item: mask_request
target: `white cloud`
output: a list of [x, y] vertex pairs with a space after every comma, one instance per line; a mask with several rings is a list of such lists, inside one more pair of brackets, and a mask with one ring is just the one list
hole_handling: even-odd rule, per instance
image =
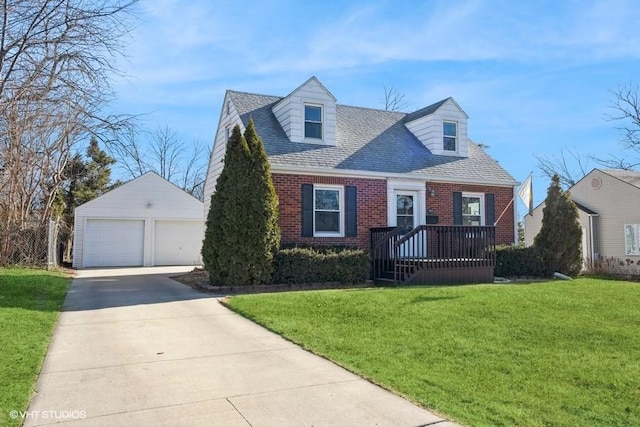
[[[394, 84], [406, 93], [411, 107], [416, 109], [452, 95], [471, 116], [471, 136], [482, 142], [532, 147], [560, 138], [557, 129], [596, 130], [603, 126], [600, 118], [606, 111], [603, 92], [621, 83], [619, 67], [604, 68], [613, 61], [629, 61], [636, 65], [640, 59], [640, 38], [636, 29], [640, 11], [633, 0], [519, 2], [508, 0], [421, 1], [409, 0], [360, 1], [311, 3], [292, 0], [267, 0], [248, 6], [244, 2], [195, 0], [157, 0], [141, 3], [141, 16], [125, 71], [131, 76], [118, 84], [122, 107], [153, 113], [151, 119], [200, 135], [214, 132], [225, 88], [284, 96], [312, 75], [317, 75], [341, 102], [377, 108], [383, 84]], [[600, 72], [587, 73], [581, 66], [598, 68]], [[635, 67], [629, 67], [627, 79], [634, 78]], [[491, 151], [500, 154], [500, 145]], [[538, 141], [544, 134], [549, 141]]]

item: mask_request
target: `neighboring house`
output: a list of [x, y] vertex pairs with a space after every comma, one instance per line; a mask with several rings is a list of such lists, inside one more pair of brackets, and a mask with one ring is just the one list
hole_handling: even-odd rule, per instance
[[204, 222], [202, 217], [203, 203], [153, 172], [149, 172], [114, 189], [103, 195], [76, 208], [73, 253], [73, 268], [126, 266], [199, 265], [201, 258], [200, 254], [204, 230]]
[[[628, 264], [626, 259], [636, 263], [640, 262], [640, 172], [621, 170], [608, 170], [594, 169], [583, 178], [567, 190], [578, 209], [579, 219], [582, 229], [582, 252], [586, 262], [607, 258], [613, 258]], [[544, 206], [544, 202], [533, 210], [533, 215], [528, 214], [524, 217], [525, 235], [525, 245], [532, 245], [535, 237], [540, 232]]]
[[516, 225], [513, 198], [517, 183], [509, 173], [467, 137], [467, 115], [453, 99], [449, 98], [409, 114], [404, 113], [341, 105], [316, 77], [312, 77], [285, 97], [269, 96], [228, 90], [225, 95], [205, 185], [205, 216], [208, 211], [210, 198], [222, 169], [227, 140], [236, 123], [244, 130], [251, 117], [264, 144], [270, 163], [273, 180], [279, 199], [282, 244], [323, 245], [349, 245], [369, 250], [372, 246], [371, 228], [400, 226], [406, 232], [424, 224], [491, 226], [500, 218], [495, 230], [496, 243], [511, 244], [515, 243]]

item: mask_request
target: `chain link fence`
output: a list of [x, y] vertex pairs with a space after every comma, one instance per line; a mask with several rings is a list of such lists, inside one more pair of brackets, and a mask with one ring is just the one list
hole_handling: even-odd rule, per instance
[[50, 268], [58, 266], [71, 259], [65, 259], [66, 253], [70, 254], [70, 250], [65, 250], [71, 234], [68, 226], [59, 222], [49, 221], [44, 223], [36, 220], [0, 222], [0, 265], [18, 265], [44, 267]]

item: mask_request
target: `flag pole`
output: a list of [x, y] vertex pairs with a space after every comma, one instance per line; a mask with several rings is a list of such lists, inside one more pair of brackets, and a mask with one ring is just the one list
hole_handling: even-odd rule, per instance
[[502, 212], [498, 218], [494, 223], [494, 226], [496, 226], [507, 210], [512, 204], [515, 198], [515, 194]]
[[[528, 180], [530, 188], [528, 198], [529, 200], [525, 202], [524, 200], [522, 201], [526, 203], [530, 214], [532, 214], [532, 184], [531, 179], [533, 174], [532, 170], [523, 183], [527, 183]], [[494, 223], [495, 227], [509, 208], [513, 203], [516, 197], [516, 194], [514, 194], [510, 201], [504, 209], [498, 218]], [[520, 188], [517, 192], [518, 195], [520, 195], [522, 190]]]

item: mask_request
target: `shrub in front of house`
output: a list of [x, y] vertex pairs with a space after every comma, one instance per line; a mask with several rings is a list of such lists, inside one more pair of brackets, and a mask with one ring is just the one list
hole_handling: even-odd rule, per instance
[[211, 205], [208, 213], [202, 252], [204, 267], [208, 271], [211, 283], [215, 285], [256, 285], [270, 282], [274, 255], [278, 249], [280, 241], [280, 232], [278, 224], [278, 200], [272, 182], [269, 165], [262, 141], [256, 131], [253, 121], [249, 120], [244, 136], [241, 132], [239, 125], [235, 126], [227, 143], [223, 169], [216, 183], [216, 188], [211, 198]]
[[578, 220], [578, 211], [568, 192], [563, 191], [560, 184], [558, 175], [553, 175], [551, 184], [548, 189], [543, 211], [542, 224], [540, 231], [534, 239], [533, 246], [537, 248], [544, 261], [545, 270], [548, 275], [558, 272], [571, 276], [578, 275], [582, 269], [583, 261], [581, 251], [582, 229]]
[[632, 259], [629, 258], [623, 259], [612, 257], [606, 257], [593, 260], [590, 259], [586, 261], [586, 273], [591, 276], [607, 278], [640, 281], [640, 260]]
[[370, 260], [368, 253], [359, 249], [313, 248], [293, 247], [295, 248], [282, 249], [275, 255], [272, 284], [298, 284], [336, 282], [342, 284], [359, 284], [364, 282], [369, 278]]
[[538, 249], [534, 247], [508, 246], [500, 246], [496, 248], [496, 262], [495, 275], [498, 277], [543, 277], [548, 276], [543, 259]]

